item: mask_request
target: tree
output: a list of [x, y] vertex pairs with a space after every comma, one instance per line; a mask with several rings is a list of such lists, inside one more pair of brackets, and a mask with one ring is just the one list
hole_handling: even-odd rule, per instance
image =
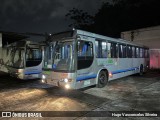
[[72, 19], [72, 22], [69, 26], [69, 27], [76, 28], [86, 29], [93, 24], [94, 24], [94, 17], [90, 15], [86, 12], [85, 11], [74, 8], [70, 10], [69, 11], [66, 15], [66, 17], [70, 19], [71, 21]]
[[146, 27], [158, 25], [160, 24], [160, 14], [157, 12], [160, 11], [160, 1], [158, 0], [118, 0], [114, 0], [114, 4], [110, 3], [104, 3], [101, 8], [97, 13], [95, 16], [95, 22], [94, 26], [96, 31], [99, 33], [109, 36], [116, 37], [120, 37], [120, 32], [130, 30]]
[[70, 16], [70, 19], [74, 21], [75, 22], [71, 25], [73, 26], [87, 30], [108, 36], [115, 37], [120, 37], [120, 32], [125, 31], [137, 29], [147, 27], [153, 26], [160, 25], [160, 13], [159, 15], [160, 7], [160, 0], [111, 0], [113, 1], [103, 3], [103, 4], [99, 10], [94, 17], [89, 15], [82, 10], [75, 9], [70, 10], [68, 15], [65, 16]]

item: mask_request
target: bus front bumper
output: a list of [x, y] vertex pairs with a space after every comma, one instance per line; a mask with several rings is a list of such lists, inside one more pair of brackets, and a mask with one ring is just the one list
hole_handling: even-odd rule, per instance
[[47, 76], [46, 75], [42, 75], [42, 77], [41, 82], [47, 84], [56, 86], [61, 87], [67, 89], [72, 89], [72, 84], [73, 80], [71, 79], [66, 78], [62, 79], [58, 80], [60, 79], [53, 79], [47, 78]]

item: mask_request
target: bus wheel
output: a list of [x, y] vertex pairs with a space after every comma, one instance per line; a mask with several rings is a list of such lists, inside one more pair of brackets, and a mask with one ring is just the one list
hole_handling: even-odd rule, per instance
[[142, 76], [144, 71], [143, 70], [143, 64], [142, 66], [141, 64], [140, 69], [139, 75]]
[[98, 83], [97, 87], [100, 88], [104, 87], [107, 83], [108, 81], [107, 76], [105, 72], [106, 71], [101, 71], [99, 74], [98, 79]]

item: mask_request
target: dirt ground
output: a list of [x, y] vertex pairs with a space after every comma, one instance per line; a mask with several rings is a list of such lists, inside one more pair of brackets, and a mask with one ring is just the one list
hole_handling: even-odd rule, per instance
[[[0, 74], [0, 111], [57, 111], [61, 111], [64, 116], [63, 110], [68, 112], [75, 111], [83, 111], [79, 116], [73, 115], [70, 117], [55, 117], [33, 118], [36, 119], [78, 119], [82, 120], [91, 119], [106, 119], [105, 117], [100, 117], [100, 115], [97, 117], [93, 117], [93, 112], [92, 111], [134, 111], [160, 111], [160, 73], [155, 71], [151, 71], [142, 76], [135, 75], [126, 77], [109, 82], [107, 86], [103, 88], [96, 88], [95, 86], [88, 88], [84, 90], [65, 90], [54, 86], [43, 84], [38, 80], [21, 81], [11, 77], [7, 75]], [[157, 117], [108, 117], [107, 119], [123, 119], [121, 120], [127, 119], [136, 120], [134, 119], [145, 120], [152, 120], [160, 119]], [[30, 119], [28, 118], [8, 118], [11, 119]], [[72, 114], [77, 114], [76, 112], [72, 112]], [[1, 118], [0, 119], [9, 119], [7, 118]], [[90, 115], [91, 111], [92, 112], [91, 116]], [[90, 116], [91, 117], [86, 117], [86, 116]]]

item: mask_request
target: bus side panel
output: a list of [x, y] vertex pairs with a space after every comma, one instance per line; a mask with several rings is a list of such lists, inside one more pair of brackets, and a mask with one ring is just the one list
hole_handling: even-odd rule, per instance
[[42, 77], [42, 62], [41, 64], [37, 65], [39, 66], [27, 67], [22, 71], [24, 75], [24, 78], [22, 79], [37, 79]]
[[143, 60], [143, 58], [133, 58], [133, 67], [137, 68], [137, 69], [135, 73], [139, 73], [139, 69], [140, 65], [144, 63]]
[[95, 58], [91, 66], [88, 68], [77, 70], [77, 76], [75, 80], [76, 81], [75, 88], [76, 89], [87, 87], [93, 85], [95, 85], [96, 84], [97, 70], [96, 71], [97, 67], [96, 59]]
[[1, 48], [0, 52], [1, 51], [0, 55], [1, 53], [0, 64], [0, 70], [4, 72], [8, 73], [8, 69], [7, 65], [10, 65], [11, 61], [11, 56], [10, 52], [12, 51], [8, 50], [6, 49], [8, 48]]
[[108, 80], [112, 80], [116, 79], [130, 75], [134, 73], [134, 71], [132, 63], [132, 58], [118, 58], [117, 63], [117, 67], [118, 65], [117, 69], [113, 68], [112, 69], [111, 74], [112, 72], [112, 77]]

